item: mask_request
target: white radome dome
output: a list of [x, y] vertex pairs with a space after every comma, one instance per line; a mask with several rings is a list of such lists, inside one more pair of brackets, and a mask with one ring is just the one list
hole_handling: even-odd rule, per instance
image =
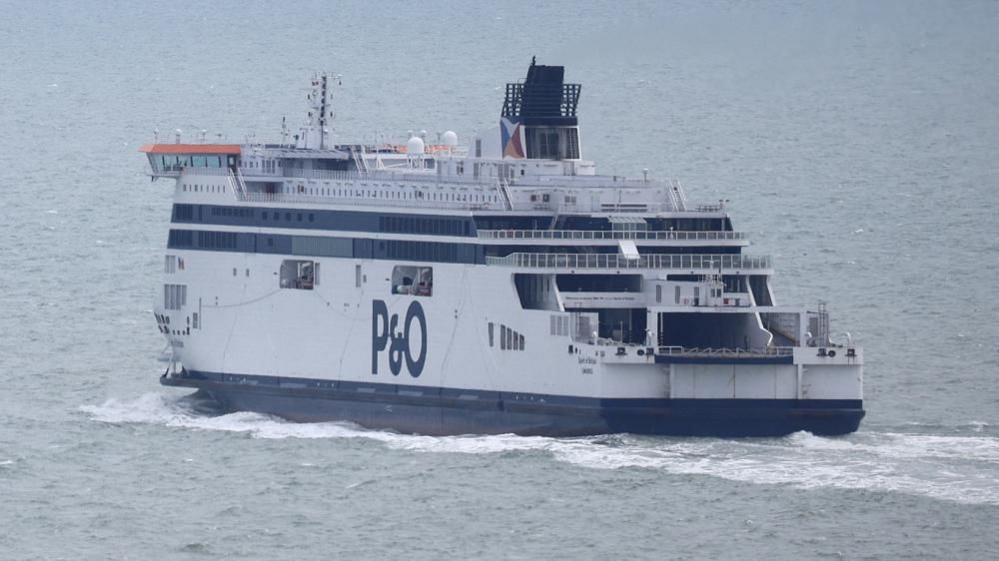
[[448, 147], [456, 147], [458, 143], [458, 138], [457, 134], [453, 131], [447, 130], [443, 135], [443, 144]]
[[412, 155], [419, 155], [424, 154], [425, 150], [425, 145], [423, 140], [419, 137], [413, 136], [407, 142], [407, 154]]

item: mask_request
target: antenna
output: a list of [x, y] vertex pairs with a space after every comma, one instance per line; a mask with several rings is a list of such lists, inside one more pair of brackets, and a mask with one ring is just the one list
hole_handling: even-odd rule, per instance
[[319, 116], [320, 142], [319, 149], [325, 149], [326, 132], [327, 104], [328, 95], [327, 92], [327, 84], [328, 76], [324, 73], [321, 77], [321, 96]]

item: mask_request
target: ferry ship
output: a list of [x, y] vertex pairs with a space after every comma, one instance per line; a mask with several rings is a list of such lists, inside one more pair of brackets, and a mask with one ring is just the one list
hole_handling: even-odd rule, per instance
[[564, 81], [564, 67], [531, 63], [525, 81], [507, 84], [498, 124], [462, 146], [455, 132], [411, 134], [404, 143], [335, 143], [330, 132], [337, 75], [319, 74], [312, 79], [306, 121], [294, 135], [283, 125], [280, 144], [181, 142], [181, 136], [144, 146], [152, 177], [175, 180], [162, 290], [154, 309], [157, 326], [168, 341], [169, 365], [159, 381], [166, 386], [195, 388], [229, 411], [255, 411], [297, 421], [348, 421], [366, 427], [432, 435], [505, 433], [566, 436], [624, 432], [661, 435], [770, 436], [802, 431], [828, 435], [855, 432], [864, 414], [862, 400], [863, 352], [846, 334], [832, 334], [824, 304], [813, 309], [778, 305], [771, 291], [772, 258], [746, 253], [747, 236], [735, 228], [724, 203], [693, 204], [678, 181], [599, 175], [593, 161], [583, 158], [577, 111], [582, 86]]

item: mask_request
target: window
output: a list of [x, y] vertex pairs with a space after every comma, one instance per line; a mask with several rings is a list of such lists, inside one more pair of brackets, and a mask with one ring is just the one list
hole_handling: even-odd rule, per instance
[[494, 346], [494, 323], [489, 321], [488, 326], [488, 334], [489, 346], [492, 347]]
[[[500, 326], [500, 350], [513, 350], [522, 351], [525, 347], [525, 339], [524, 335], [502, 324]], [[493, 323], [489, 323], [490, 346], [492, 346]]]
[[395, 266], [393, 269], [392, 280], [392, 294], [397, 294], [419, 296], [432, 296], [433, 286], [433, 267], [405, 266]]
[[235, 250], [237, 247], [237, 233], [229, 232], [199, 231], [197, 236], [198, 240], [198, 247], [208, 249], [224, 249]]
[[175, 204], [173, 210], [174, 213], [173, 220], [178, 222], [191, 221], [193, 220], [194, 210], [194, 205], [188, 204]]
[[168, 284], [164, 284], [164, 308], [168, 310], [180, 310], [186, 303], [186, 285]]
[[355, 286], [360, 288], [362, 280], [362, 276], [361, 265], [355, 265]]
[[177, 265], [176, 257], [172, 255], [165, 255], [165, 273], [170, 274], [175, 273], [176, 269], [176, 263]]
[[560, 329], [561, 325], [561, 317], [553, 314], [550, 318], [550, 334], [556, 336], [561, 335]]
[[566, 148], [564, 158], [571, 159], [577, 159], [581, 156], [579, 154], [578, 129], [572, 128], [567, 130], [565, 135], [566, 143]]
[[285, 289], [291, 289], [312, 290], [317, 282], [316, 274], [317, 272], [317, 265], [314, 261], [302, 260], [283, 260], [280, 271], [280, 288]]

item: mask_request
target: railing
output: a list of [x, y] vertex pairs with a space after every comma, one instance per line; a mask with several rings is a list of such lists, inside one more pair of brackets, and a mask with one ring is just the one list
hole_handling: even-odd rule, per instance
[[504, 257], [486, 257], [487, 265], [538, 268], [573, 269], [668, 269], [714, 271], [721, 269], [736, 270], [763, 270], [772, 269], [772, 260], [770, 256], [754, 256], [734, 254], [688, 254], [642, 255], [637, 259], [629, 259], [619, 254], [570, 254], [548, 253], [514, 253]]
[[347, 181], [381, 181], [418, 182], [434, 184], [440, 183], [449, 184], [459, 184], [467, 186], [474, 186], [491, 187], [491, 182], [495, 182], [497, 178], [476, 177], [472, 174], [459, 176], [452, 175], [440, 178], [434, 170], [424, 171], [397, 169], [358, 171], [332, 170], [307, 170], [285, 167], [282, 172], [283, 177], [290, 179], [305, 179]]
[[793, 347], [770, 347], [745, 349], [737, 348], [701, 348], [674, 346], [659, 346], [655, 352], [660, 355], [673, 356], [739, 358], [780, 357], [793, 356]]
[[687, 199], [685, 192], [677, 179], [670, 179], [667, 186], [667, 193], [668, 197], [677, 210], [686, 211]]
[[359, 197], [323, 195], [272, 193], [256, 192], [250, 191], [238, 197], [241, 201], [256, 202], [306, 204], [331, 204], [382, 207], [428, 208], [465, 210], [505, 210], [504, 205], [500, 202], [443, 201], [439, 200], [415, 199], [398, 199], [371, 197]]
[[[479, 209], [523, 211], [559, 211], [564, 208], [577, 212], [632, 213], [693, 212], [687, 206], [684, 194], [678, 184], [667, 184], [667, 201], [640, 201], [615, 203], [595, 202], [565, 204], [560, 197], [553, 197], [549, 200], [530, 200], [535, 194], [532, 190], [554, 187], [555, 180], [566, 180], [564, 176], [543, 176], [534, 184], [468, 175], [442, 177], [433, 171], [406, 170], [402, 169], [357, 171], [333, 170], [307, 170], [285, 167], [273, 174], [254, 169], [240, 168], [240, 172], [251, 185], [246, 191], [251, 195], [253, 183], [262, 181], [270, 183], [284, 179], [285, 185], [297, 189], [301, 184], [291, 184], [295, 179], [310, 183], [309, 188], [316, 187], [330, 189], [330, 185], [311, 185], [312, 181], [337, 181], [351, 184], [336, 187], [356, 190], [377, 189], [389, 184], [396, 189], [402, 183], [404, 188], [430, 194], [437, 190], [449, 189], [459, 191], [458, 195], [478, 193], [497, 193], [498, 201], [467, 201], [433, 199], [415, 200], [409, 199], [409, 203], [421, 206], [472, 210]], [[647, 186], [648, 182], [615, 177], [597, 177], [573, 176], [574, 187], [617, 188], [632, 186]], [[307, 202], [335, 202], [339, 204], [383, 204], [393, 206], [410, 206], [393, 202], [391, 197], [340, 196], [334, 197], [317, 195], [308, 198]], [[168, 170], [153, 170], [151, 174], [159, 176], [227, 176], [230, 168], [184, 167], [177, 166]], [[273, 201], [301, 202], [303, 193], [285, 193], [276, 193], [264, 200]], [[695, 212], [718, 212], [722, 205], [705, 205], [697, 208]], [[608, 239], [654, 239], [637, 237]]]
[[721, 231], [604, 231], [578, 230], [478, 230], [478, 237], [484, 239], [577, 240], [676, 240], [680, 241], [703, 240], [712, 241], [745, 240], [747, 235], [743, 232]]

